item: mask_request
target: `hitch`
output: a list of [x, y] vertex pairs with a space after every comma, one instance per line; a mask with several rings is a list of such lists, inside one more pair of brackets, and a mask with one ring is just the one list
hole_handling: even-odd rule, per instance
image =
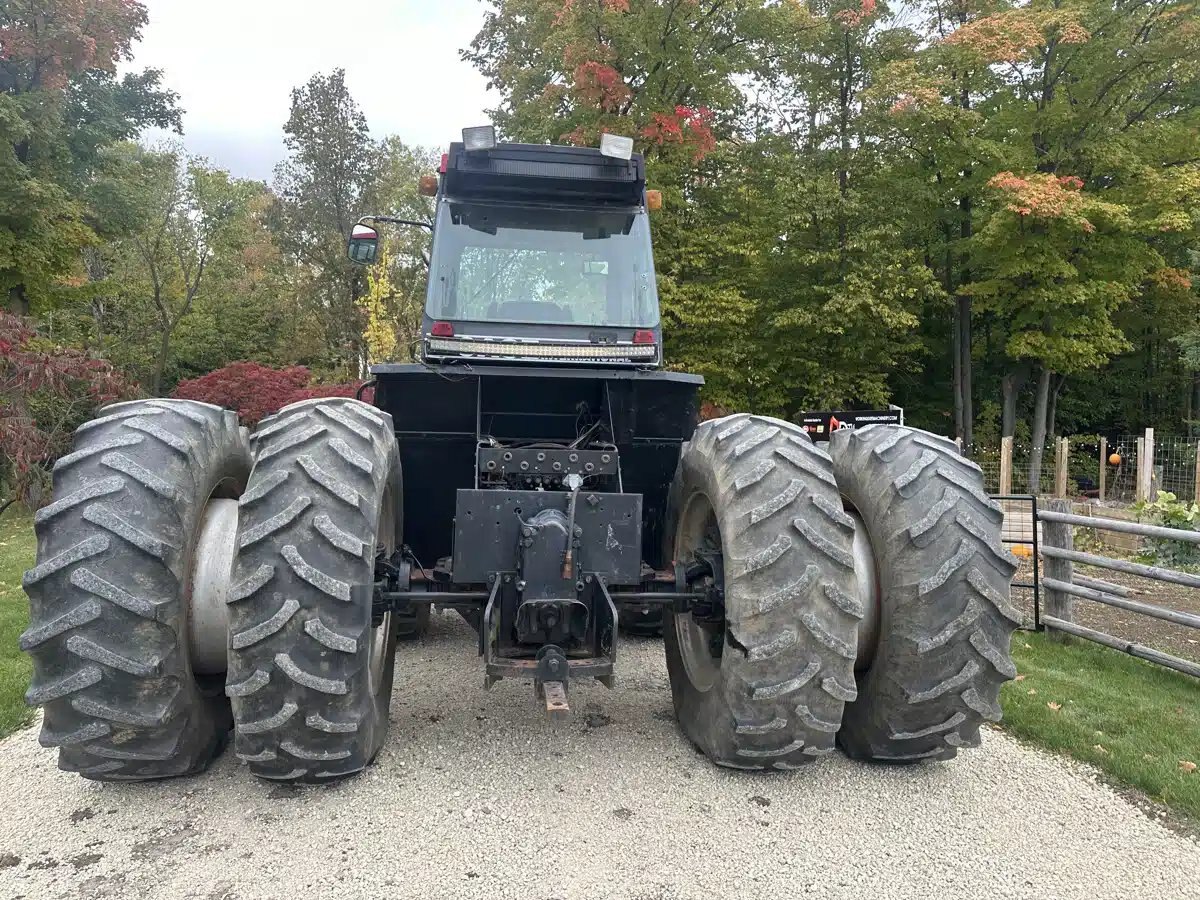
[[567, 695], [569, 679], [569, 662], [558, 646], [550, 644], [538, 649], [535, 677], [535, 690], [538, 697], [544, 701], [546, 712], [553, 721], [561, 721], [569, 717], [570, 711]]

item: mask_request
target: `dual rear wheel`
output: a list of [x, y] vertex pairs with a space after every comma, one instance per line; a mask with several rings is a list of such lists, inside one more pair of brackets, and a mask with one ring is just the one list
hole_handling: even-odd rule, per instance
[[665, 643], [675, 709], [685, 734], [717, 764], [738, 768], [792, 768], [841, 747], [854, 758], [894, 762], [952, 758], [960, 747], [977, 745], [980, 725], [1000, 719], [999, 686], [1014, 675], [1008, 641], [1020, 618], [1007, 599], [1014, 563], [1000, 544], [1001, 511], [983, 492], [981, 473], [948, 440], [914, 429], [886, 426], [834, 433], [828, 452], [815, 446], [798, 426], [765, 417], [738, 415], [701, 424], [683, 454], [671, 499], [673, 556], [679, 563], [720, 560], [704, 578], [724, 588], [724, 615], [667, 614]]
[[[261, 778], [316, 782], [360, 771], [377, 755], [386, 732], [397, 635], [419, 633], [428, 620], [373, 613], [370, 595], [377, 555], [390, 555], [402, 541], [400, 466], [390, 417], [359, 401], [336, 399], [296, 403], [260, 424], [251, 444], [233, 413], [200, 402], [151, 400], [114, 405], [79, 430], [74, 450], [55, 465], [54, 502], [37, 514], [38, 562], [23, 580], [31, 601], [31, 624], [20, 640], [35, 662], [28, 702], [46, 707], [40, 741], [60, 748], [60, 767], [100, 780], [139, 780], [200, 772], [219, 751], [235, 724], [235, 752]], [[855, 758], [894, 761], [946, 758], [977, 742], [981, 724], [999, 719], [998, 687], [1014, 674], [1007, 644], [1019, 617], [1007, 600], [1013, 562], [999, 547], [1000, 510], [984, 495], [979, 471], [943, 438], [906, 428], [880, 427], [835, 434], [828, 454], [793, 424], [740, 414], [702, 424], [684, 451], [671, 495], [671, 555], [723, 592], [723, 606], [661, 618], [675, 709], [685, 734], [717, 764], [741, 768], [796, 768], [840, 746]]]
[[54, 502], [37, 513], [38, 563], [23, 579], [31, 603], [31, 624], [19, 642], [34, 660], [34, 676], [26, 700], [45, 707], [40, 742], [60, 748], [59, 767], [99, 780], [139, 780], [188, 774], [205, 769], [235, 727], [235, 752], [261, 777], [295, 781], [322, 780], [359, 771], [377, 754], [387, 728], [397, 623], [390, 615], [374, 616], [370, 592], [377, 554], [390, 554], [402, 540], [400, 468], [391, 419], [358, 400], [328, 399], [294, 404], [259, 425], [253, 450], [234, 413], [193, 401], [140, 401], [112, 406], [77, 432], [74, 450], [54, 466]]

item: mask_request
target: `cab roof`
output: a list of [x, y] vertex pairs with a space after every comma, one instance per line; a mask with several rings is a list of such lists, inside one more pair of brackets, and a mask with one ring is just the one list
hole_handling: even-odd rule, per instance
[[628, 160], [606, 156], [594, 148], [512, 143], [501, 143], [490, 149], [467, 151], [461, 142], [450, 144], [442, 184], [443, 193], [454, 198], [502, 201], [562, 202], [574, 205], [642, 206], [645, 187], [644, 157], [636, 153]]

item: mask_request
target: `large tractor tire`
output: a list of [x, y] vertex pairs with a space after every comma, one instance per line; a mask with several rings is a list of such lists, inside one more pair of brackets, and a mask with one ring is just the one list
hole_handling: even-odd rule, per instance
[[897, 762], [953, 758], [960, 747], [978, 746], [980, 725], [1001, 719], [1000, 684], [1016, 675], [1010, 652], [1010, 636], [1022, 619], [1008, 597], [1015, 564], [1000, 542], [1002, 510], [985, 495], [980, 468], [960, 455], [954, 442], [929, 433], [899, 426], [873, 426], [858, 430], [835, 432], [830, 442], [835, 471], [842, 493], [864, 522], [877, 566], [879, 605], [878, 639], [862, 660], [869, 665], [858, 673], [858, 698], [847, 706], [838, 742], [853, 758]]
[[390, 416], [362, 402], [346, 399], [324, 399], [293, 404], [261, 423], [254, 436], [255, 466], [242, 501], [237, 554], [230, 597], [230, 654], [227, 687], [235, 718], [235, 751], [256, 776], [283, 781], [320, 781], [361, 771], [373, 760], [386, 734], [393, 673], [395, 622], [390, 614], [373, 621], [372, 591], [377, 553], [391, 554], [401, 541], [401, 480], [398, 453]]
[[96, 780], [142, 780], [189, 774], [203, 770], [224, 745], [231, 721], [220, 674], [197, 675], [194, 670], [189, 627], [194, 558], [206, 516], [224, 499], [232, 510], [251, 470], [248, 443], [235, 413], [197, 402], [152, 400], [115, 404], [76, 431], [73, 450], [55, 464], [53, 502], [36, 513], [37, 563], [23, 578], [31, 605], [31, 624], [19, 644], [33, 656], [34, 675], [25, 700], [46, 709], [39, 741], [59, 748], [59, 767]]
[[858, 626], [864, 611], [858, 599], [851, 551], [854, 523], [843, 511], [830, 460], [797, 426], [776, 419], [742, 414], [702, 423], [684, 450], [670, 501], [675, 561], [686, 567], [703, 557], [713, 561], [713, 580], [724, 588], [724, 617], [668, 613], [663, 633], [675, 709], [683, 731], [709, 758], [720, 765], [743, 769], [795, 768], [833, 750], [845, 702], [854, 698], [854, 665]]

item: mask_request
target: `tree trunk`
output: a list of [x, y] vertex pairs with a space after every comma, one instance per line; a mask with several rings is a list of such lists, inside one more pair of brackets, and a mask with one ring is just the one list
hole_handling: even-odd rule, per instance
[[[963, 396], [963, 377], [961, 343], [962, 331], [960, 323], [961, 307], [956, 299], [953, 309], [952, 334], [952, 390], [954, 413], [954, 437], [965, 439]], [[948, 296], [954, 296], [954, 271], [951, 232], [951, 224], [947, 221], [942, 224], [942, 233], [944, 252], [944, 288]]]
[[21, 316], [29, 316], [31, 312], [31, 306], [23, 284], [18, 284], [11, 287], [8, 292], [8, 311], [14, 315]]
[[[1200, 372], [1193, 377], [1191, 407], [1191, 420], [1189, 426], [1189, 430], [1193, 436], [1200, 435]], [[1200, 484], [1196, 487], [1200, 492]]]
[[965, 440], [963, 393], [963, 377], [961, 343], [962, 339], [962, 330], [960, 325], [961, 307], [956, 303], [954, 308], [953, 325], [953, 345], [952, 349], [953, 361], [953, 386], [955, 437]]
[[972, 333], [971, 326], [971, 297], [960, 295], [957, 299], [957, 320], [960, 331], [958, 342], [958, 347], [961, 361], [959, 365], [962, 414], [962, 433], [964, 452], [969, 454], [973, 443]]
[[1043, 368], [1039, 374], [1032, 428], [1032, 436], [1029, 469], [1029, 493], [1036, 495], [1040, 492], [1040, 481], [1044, 448], [1047, 434], [1047, 416], [1051, 373], [1049, 369]]
[[844, 49], [843, 66], [839, 88], [838, 126], [839, 146], [840, 151], [838, 176], [839, 194], [838, 214], [839, 276], [845, 276], [848, 233], [847, 208], [850, 145], [849, 126], [849, 109], [851, 100], [853, 68], [849, 31], [847, 29], [844, 39]]
[[160, 344], [155, 366], [153, 378], [153, 396], [162, 396], [166, 363], [169, 357], [170, 347], [171, 330], [170, 326], [164, 326], [160, 336]]
[[[959, 350], [962, 358], [961, 367], [961, 384], [963, 413], [963, 440], [964, 452], [969, 453], [973, 444], [973, 373], [972, 298], [960, 290], [972, 281], [969, 256], [970, 248], [969, 242], [973, 234], [973, 207], [971, 195], [964, 193], [959, 198], [960, 246], [960, 267], [958, 281], [960, 292], [957, 297], [958, 314], [957, 319], [961, 334], [959, 341]], [[964, 75], [959, 94], [959, 105], [964, 111], [971, 108], [969, 86]], [[968, 167], [961, 172], [964, 183], [972, 177], [972, 169]]]
[[1056, 417], [1058, 397], [1065, 382], [1065, 376], [1056, 374], [1052, 377], [1048, 403], [1047, 418], [1047, 430], [1049, 439], [1054, 440], [1057, 436]]
[[1018, 395], [1025, 382], [1025, 374], [1020, 372], [1011, 372], [1004, 375], [1001, 380], [1002, 396], [1002, 408], [1001, 437], [1014, 437]]

